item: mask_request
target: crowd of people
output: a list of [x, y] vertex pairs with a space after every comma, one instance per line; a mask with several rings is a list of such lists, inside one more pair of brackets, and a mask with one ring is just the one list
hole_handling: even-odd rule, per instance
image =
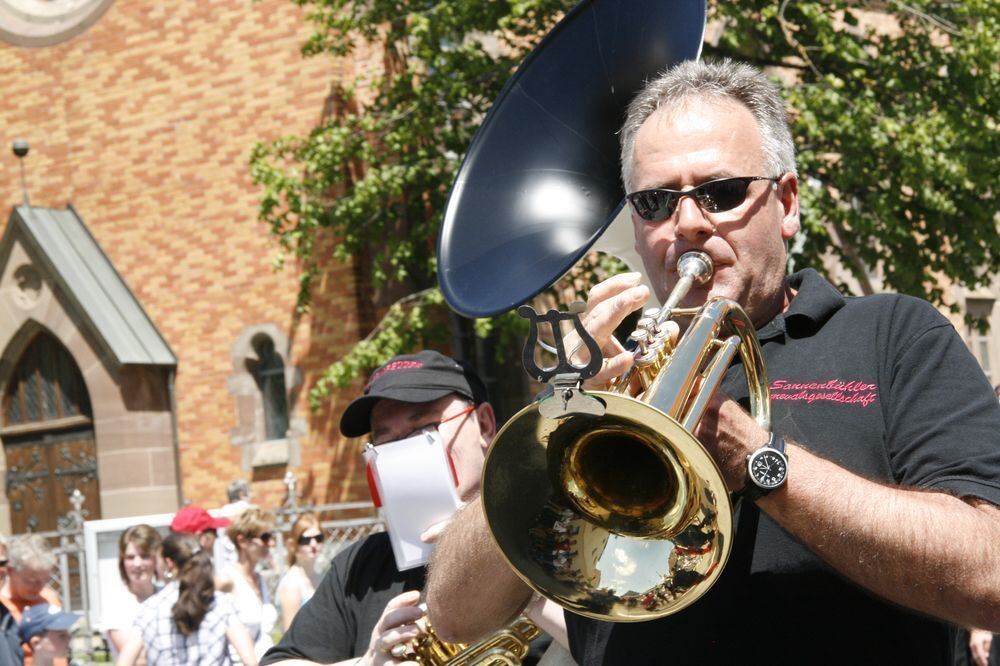
[[[132, 665], [242, 664], [255, 666], [271, 645], [279, 618], [286, 629], [301, 606], [311, 597], [321, 577], [319, 556], [325, 537], [317, 515], [303, 512], [293, 524], [287, 546], [288, 566], [277, 582], [276, 601], [271, 598], [272, 586], [264, 576], [281, 570], [271, 558], [277, 534], [275, 514], [249, 502], [249, 483], [236, 481], [230, 485], [230, 502], [214, 515], [198, 506], [185, 506], [175, 514], [167, 531], [142, 523], [123, 530], [118, 541], [118, 580], [102, 581], [102, 612], [97, 627], [115, 664]], [[40, 535], [26, 534], [0, 543], [0, 666], [67, 664], [70, 657], [70, 632], [81, 616], [62, 610], [62, 602], [50, 584], [58, 562], [47, 541]]]

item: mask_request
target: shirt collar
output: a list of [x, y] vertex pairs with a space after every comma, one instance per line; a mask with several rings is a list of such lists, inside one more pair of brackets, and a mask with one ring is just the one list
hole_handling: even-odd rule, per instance
[[796, 337], [817, 331], [831, 316], [845, 304], [845, 297], [813, 269], [807, 268], [791, 275], [786, 278], [788, 285], [797, 292], [787, 310], [777, 316], [758, 331], [758, 338], [762, 340], [778, 337], [788, 333]]

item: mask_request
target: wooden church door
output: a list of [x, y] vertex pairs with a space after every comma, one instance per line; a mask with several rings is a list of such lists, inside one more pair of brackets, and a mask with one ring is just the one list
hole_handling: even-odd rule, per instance
[[89, 396], [78, 366], [63, 345], [48, 333], [43, 332], [36, 335], [21, 355], [3, 393], [1, 436], [6, 456], [6, 494], [9, 502], [13, 534], [57, 530], [58, 520], [72, 508], [69, 499], [77, 488], [85, 497], [84, 508], [88, 519], [100, 519], [100, 500], [92, 414]]

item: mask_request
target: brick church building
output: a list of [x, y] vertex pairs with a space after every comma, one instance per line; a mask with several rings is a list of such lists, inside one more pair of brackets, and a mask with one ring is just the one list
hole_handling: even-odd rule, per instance
[[[367, 498], [356, 441], [342, 441], [336, 423], [352, 391], [336, 394], [320, 412], [310, 412], [306, 395], [319, 373], [366, 333], [357, 322], [360, 298], [352, 265], [331, 264], [316, 291], [314, 315], [296, 315], [297, 274], [293, 266], [276, 273], [271, 267], [277, 246], [257, 217], [258, 192], [247, 172], [252, 144], [288, 134], [304, 134], [322, 120], [333, 82], [353, 79], [363, 60], [304, 59], [298, 50], [310, 33], [302, 10], [287, 0], [222, 0], [174, 3], [149, 0], [0, 0], [0, 223], [0, 389], [3, 397], [0, 424], [0, 533], [54, 528], [74, 487], [86, 494], [91, 519], [169, 512], [188, 501], [210, 507], [223, 505], [229, 480], [251, 479], [256, 500], [274, 507], [283, 499], [285, 473], [294, 472], [308, 501], [333, 502]], [[16, 138], [31, 147], [22, 161], [9, 149]]]

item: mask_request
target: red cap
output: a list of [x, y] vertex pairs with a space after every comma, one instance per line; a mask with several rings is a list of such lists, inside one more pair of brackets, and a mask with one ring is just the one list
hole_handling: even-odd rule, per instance
[[217, 518], [212, 516], [203, 508], [194, 506], [185, 506], [176, 513], [170, 525], [171, 532], [196, 534], [211, 529], [215, 529], [229, 526], [232, 522], [227, 518], [221, 517]]

